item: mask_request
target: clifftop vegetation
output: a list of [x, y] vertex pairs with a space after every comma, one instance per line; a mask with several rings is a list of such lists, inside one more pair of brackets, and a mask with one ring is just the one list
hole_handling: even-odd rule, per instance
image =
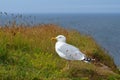
[[[101, 49], [91, 37], [86, 35], [82, 35], [78, 32], [74, 30], [67, 30], [56, 25], [51, 24], [47, 24], [45, 25], [39, 25], [31, 27], [21, 25], [21, 26], [12, 25], [12, 26], [1, 27], [0, 30], [0, 79], [3, 80], [120, 80], [120, 77], [119, 72], [116, 67], [111, 57], [107, 55], [107, 53]], [[51, 41], [51, 37], [54, 37], [60, 34], [65, 35], [67, 38], [67, 42], [77, 47], [84, 53], [88, 56], [96, 59], [94, 63], [89, 64], [79, 61], [72, 61], [70, 65], [70, 69], [68, 70], [62, 70], [66, 67], [67, 61], [59, 57], [56, 53], [54, 49], [55, 42]]]

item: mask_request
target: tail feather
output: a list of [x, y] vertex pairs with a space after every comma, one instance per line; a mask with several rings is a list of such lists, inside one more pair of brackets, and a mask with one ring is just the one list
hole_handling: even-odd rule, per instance
[[92, 61], [95, 61], [95, 59], [89, 58], [87, 57], [83, 59], [84, 62], [89, 63]]

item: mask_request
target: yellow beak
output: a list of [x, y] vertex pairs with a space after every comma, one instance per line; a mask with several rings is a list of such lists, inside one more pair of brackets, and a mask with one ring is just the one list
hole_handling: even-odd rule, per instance
[[51, 40], [56, 40], [56, 38], [54, 37], [52, 37]]

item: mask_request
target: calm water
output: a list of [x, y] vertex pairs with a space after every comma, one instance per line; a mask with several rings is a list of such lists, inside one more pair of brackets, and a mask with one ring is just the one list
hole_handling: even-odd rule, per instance
[[13, 21], [13, 20], [17, 21], [18, 25], [19, 23], [26, 24], [32, 24], [30, 25], [38, 24], [42, 24], [51, 23], [59, 25], [66, 28], [71, 28], [76, 29], [82, 33], [88, 34], [92, 36], [98, 43], [102, 47], [107, 51], [108, 51], [109, 55], [113, 57], [115, 62], [117, 66], [120, 66], [120, 14], [33, 14], [29, 15], [25, 14], [21, 16], [20, 14], [19, 17], [17, 17], [14, 15], [13, 14], [7, 15], [4, 14], [3, 16], [1, 13], [0, 18], [0, 25], [9, 24], [10, 22], [8, 21]]

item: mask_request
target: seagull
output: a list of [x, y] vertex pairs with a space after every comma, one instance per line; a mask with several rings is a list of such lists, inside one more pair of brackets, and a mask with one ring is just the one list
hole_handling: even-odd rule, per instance
[[80, 51], [79, 49], [74, 46], [70, 44], [66, 43], [66, 37], [62, 35], [58, 35], [57, 37], [52, 38], [52, 40], [57, 40], [56, 44], [55, 45], [55, 49], [57, 53], [60, 57], [65, 59], [68, 60], [78, 60], [83, 61], [87, 63], [91, 62], [91, 61], [95, 59], [87, 58], [85, 54]]

